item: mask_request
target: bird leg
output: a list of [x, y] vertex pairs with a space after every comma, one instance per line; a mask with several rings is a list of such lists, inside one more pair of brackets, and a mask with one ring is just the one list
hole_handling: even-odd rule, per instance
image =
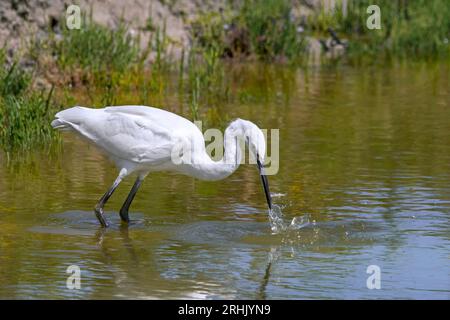
[[122, 206], [120, 210], [120, 216], [123, 222], [129, 222], [129, 218], [128, 211], [131, 204], [143, 180], [144, 179], [140, 177], [142, 176], [138, 176], [131, 190]]
[[96, 216], [100, 223], [104, 228], [108, 227], [108, 224], [106, 220], [103, 215], [103, 208], [105, 204], [111, 196], [117, 187], [120, 183], [122, 179], [122, 174], [120, 174], [116, 179], [111, 187], [102, 197], [96, 205], [94, 209]]

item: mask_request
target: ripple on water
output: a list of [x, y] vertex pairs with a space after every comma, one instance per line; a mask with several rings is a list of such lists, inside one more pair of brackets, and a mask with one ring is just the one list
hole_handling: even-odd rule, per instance
[[[98, 221], [92, 211], [71, 210], [61, 213], [53, 214], [48, 220], [46, 226], [35, 226], [30, 228], [29, 231], [37, 233], [54, 234], [78, 236], [92, 236], [96, 234], [101, 227], [100, 226]], [[127, 227], [131, 229], [141, 229], [147, 227], [148, 223], [142, 214], [137, 213], [133, 213], [133, 218]], [[106, 212], [105, 214], [110, 224], [109, 230], [120, 230], [123, 226], [117, 212]]]
[[305, 218], [300, 217], [288, 223], [284, 224], [284, 229], [277, 233], [273, 233], [270, 228], [270, 224], [263, 222], [225, 221], [203, 221], [180, 225], [170, 230], [169, 233], [172, 239], [189, 243], [223, 247], [228, 246], [234, 247], [239, 246], [247, 247], [252, 246], [264, 247], [271, 246], [275, 247], [288, 245], [295, 247], [315, 246], [324, 247], [333, 247], [342, 245], [351, 246], [371, 245], [376, 242], [378, 243], [387, 239], [380, 236], [383, 231], [382, 227], [373, 225], [362, 221], [340, 221], [311, 223]]

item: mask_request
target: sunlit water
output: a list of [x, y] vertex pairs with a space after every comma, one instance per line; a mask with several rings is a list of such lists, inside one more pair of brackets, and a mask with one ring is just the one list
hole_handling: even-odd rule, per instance
[[[280, 128], [280, 169], [278, 175], [268, 177], [275, 204], [273, 211], [268, 213], [256, 168], [247, 164], [226, 180], [218, 182], [203, 182], [174, 174], [160, 173], [148, 175], [131, 208], [131, 226], [121, 226], [118, 211], [133, 182], [132, 177], [121, 185], [105, 207], [112, 228], [102, 231], [92, 211], [93, 206], [114, 180], [116, 171], [97, 151], [69, 135], [64, 135], [63, 152], [57, 156], [38, 152], [30, 165], [7, 164], [5, 154], [0, 154], [0, 298], [268, 298], [333, 298], [450, 298], [450, 118], [449, 67], [440, 65], [420, 65], [406, 67], [311, 70], [307, 72], [257, 66], [237, 73], [235, 85], [246, 90], [240, 102], [222, 107], [230, 116], [251, 119], [263, 128]], [[77, 265], [81, 270], [81, 290], [70, 290], [66, 287], [67, 267]], [[378, 265], [381, 271], [381, 289], [367, 289], [368, 265]], [[177, 100], [173, 99], [172, 111], [177, 111]]]

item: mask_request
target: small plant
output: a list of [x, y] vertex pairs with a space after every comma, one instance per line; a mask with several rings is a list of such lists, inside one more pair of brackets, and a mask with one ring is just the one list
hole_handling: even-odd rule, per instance
[[284, 0], [246, 0], [237, 19], [238, 23], [245, 27], [248, 31], [253, 51], [261, 58], [272, 59], [283, 57], [290, 59], [298, 58], [304, 51], [304, 41], [297, 31], [297, 26], [291, 19], [291, 5], [290, 1]]
[[192, 22], [192, 33], [194, 40], [196, 48], [204, 48], [205, 50], [209, 50], [212, 48], [225, 54], [226, 46], [226, 30], [229, 25], [231, 18], [225, 19], [219, 13], [215, 12], [203, 13], [197, 20]]
[[193, 34], [197, 44], [207, 50], [211, 48], [219, 51], [221, 57], [238, 57], [255, 56], [262, 60], [298, 60], [305, 51], [305, 40], [298, 31], [297, 23], [291, 19], [291, 3], [287, 0], [245, 0], [239, 10], [233, 14], [229, 13], [225, 14], [212, 13], [204, 15], [193, 24]]
[[0, 60], [2, 63], [0, 70], [0, 148], [7, 151], [29, 149], [37, 145], [42, 145], [54, 138], [55, 134], [50, 125], [55, 109], [51, 104], [51, 100], [53, 88], [46, 97], [43, 93], [32, 93], [30, 87], [32, 78], [31, 73], [22, 69], [17, 61], [10, 65], [7, 65], [4, 51], [0, 51]]
[[187, 64], [187, 83], [185, 84], [190, 99], [189, 104], [193, 118], [196, 119], [199, 114], [199, 110], [201, 106], [213, 107], [219, 103], [217, 102], [223, 102], [228, 99], [229, 89], [228, 90], [229, 85], [225, 73], [224, 63], [220, 60], [219, 53], [213, 46], [208, 49], [199, 49], [193, 48], [190, 52]]
[[10, 95], [13, 96], [18, 96], [22, 94], [29, 87], [31, 80], [31, 76], [18, 66], [18, 62], [14, 62], [11, 66], [6, 63], [6, 56], [4, 50], [1, 50], [0, 53], [0, 96], [5, 97]]
[[114, 71], [123, 72], [128, 67], [138, 60], [139, 54], [139, 43], [129, 33], [125, 25], [120, 24], [114, 31], [90, 21], [86, 21], [81, 29], [77, 30], [69, 30], [63, 27], [63, 37], [61, 41], [56, 44], [56, 51], [58, 55], [58, 61], [61, 67], [65, 68], [74, 66], [79, 67], [93, 73], [98, 73], [110, 71]]
[[155, 60], [153, 64], [153, 68], [159, 73], [163, 71], [168, 68], [168, 59], [167, 55], [168, 39], [166, 35], [166, 30], [165, 23], [163, 29], [157, 28], [155, 34], [156, 36], [154, 40], [154, 50], [156, 54], [156, 56]]
[[14, 96], [10, 95], [0, 100], [0, 145], [3, 149], [8, 151], [20, 149], [30, 149], [36, 146], [42, 146], [49, 142], [55, 138], [55, 132], [50, 125], [54, 112], [50, 105], [52, 89], [48, 95], [35, 93], [28, 96]]
[[199, 98], [200, 100], [200, 78], [195, 78], [195, 82], [192, 89], [191, 96], [190, 104], [189, 104], [191, 112], [192, 118], [194, 120], [198, 120]]
[[144, 30], [149, 31], [154, 31], [156, 30], [153, 20], [151, 16], [150, 16], [146, 19], [146, 23], [144, 27]]

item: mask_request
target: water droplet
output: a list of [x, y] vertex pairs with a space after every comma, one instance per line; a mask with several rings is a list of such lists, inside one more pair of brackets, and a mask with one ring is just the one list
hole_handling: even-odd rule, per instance
[[306, 226], [310, 224], [309, 217], [307, 215], [299, 217], [294, 217], [290, 223], [285, 222], [283, 218], [283, 214], [280, 206], [274, 204], [271, 210], [269, 210], [269, 219], [271, 226], [272, 233], [275, 234], [285, 231], [293, 230], [297, 230]]

